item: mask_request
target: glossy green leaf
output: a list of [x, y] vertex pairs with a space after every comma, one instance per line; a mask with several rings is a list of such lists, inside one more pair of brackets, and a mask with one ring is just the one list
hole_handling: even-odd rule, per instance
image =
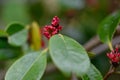
[[28, 54], [24, 56], [15, 62], [10, 68], [6, 74], [5, 79], [6, 80], [40, 80], [40, 79], [42, 76], [45, 70], [46, 66], [46, 53], [45, 55], [46, 51], [42, 51], [44, 52], [39, 53], [41, 52], [36, 53], [38, 52], [34, 53]]
[[27, 40], [27, 37], [28, 31], [25, 29], [9, 37], [8, 40], [9, 43], [16, 46], [20, 46], [24, 44]]
[[22, 45], [27, 41], [28, 31], [29, 30], [25, 29], [23, 25], [16, 23], [12, 23], [14, 24], [9, 25], [7, 29], [6, 30], [7, 33], [9, 34], [8, 41], [11, 45], [17, 46], [21, 46]]
[[24, 26], [19, 23], [13, 23], [9, 25], [8, 25], [6, 29], [6, 32], [10, 35], [12, 35], [24, 29]]
[[60, 35], [56, 35], [51, 38], [49, 44], [50, 56], [51, 54], [52, 59], [57, 67], [68, 76], [70, 76], [71, 73], [73, 73], [77, 75], [78, 76], [80, 76], [86, 73], [87, 72], [90, 65], [90, 63], [87, 53], [83, 47], [78, 43], [74, 40], [70, 38], [59, 34]]
[[88, 71], [82, 78], [82, 80], [103, 80], [103, 78], [100, 72], [99, 73], [99, 69], [98, 71], [95, 66], [91, 64]]
[[101, 41], [105, 43], [109, 43], [111, 41], [116, 28], [120, 20], [120, 11], [116, 12], [110, 15], [103, 20], [99, 26], [98, 33], [99, 36]]

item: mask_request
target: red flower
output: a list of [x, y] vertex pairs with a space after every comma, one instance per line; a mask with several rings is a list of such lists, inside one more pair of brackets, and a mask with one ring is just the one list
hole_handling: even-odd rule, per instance
[[51, 26], [45, 26], [43, 29], [44, 32], [43, 33], [48, 39], [52, 36], [58, 33], [58, 31], [55, 27]]
[[109, 53], [107, 53], [108, 58], [114, 63], [119, 63], [120, 61], [120, 51], [119, 53], [118, 48], [116, 48], [116, 49]]
[[62, 30], [62, 26], [59, 26], [59, 21], [60, 21], [58, 17], [56, 16], [55, 16], [52, 21], [51, 24], [52, 25], [46, 25], [43, 29], [43, 33], [49, 40], [50, 38], [50, 37], [54, 35], [59, 33], [60, 30]]
[[59, 25], [60, 20], [59, 19], [56, 15], [52, 20], [51, 25], [55, 27], [58, 27]]

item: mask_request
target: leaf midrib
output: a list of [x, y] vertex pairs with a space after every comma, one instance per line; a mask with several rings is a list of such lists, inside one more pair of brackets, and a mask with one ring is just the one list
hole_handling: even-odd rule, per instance
[[[68, 54], [69, 54], [69, 48], [68, 50], [67, 44], [65, 40], [63, 35], [60, 35], [62, 40], [63, 40], [64, 44], [65, 44], [66, 52], [68, 53], [67, 55], [68, 55], [67, 57], [66, 55], [67, 59], [69, 56]], [[70, 70], [71, 73], [74, 72], [74, 70], [73, 72], [71, 68], [70, 67], [71, 72]], [[73, 65], [69, 63], [72, 67]]]
[[27, 74], [34, 64], [39, 58], [39, 57], [43, 55], [42, 54], [41, 52], [37, 58], [36, 56], [36, 58], [28, 69], [29, 70], [25, 70], [27, 71], [23, 74], [23, 77], [19, 80], [23, 80], [25, 75]]

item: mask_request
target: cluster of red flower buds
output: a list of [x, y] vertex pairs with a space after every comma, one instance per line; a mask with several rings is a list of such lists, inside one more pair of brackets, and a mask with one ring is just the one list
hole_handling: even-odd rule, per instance
[[120, 53], [117, 47], [116, 49], [112, 51], [109, 53], [107, 53], [108, 58], [109, 58], [113, 65], [114, 67], [114, 65], [118, 65], [120, 61]]
[[49, 39], [50, 39], [50, 37], [54, 35], [59, 33], [60, 30], [62, 30], [62, 26], [59, 25], [60, 20], [56, 15], [52, 20], [51, 25], [46, 25], [43, 29], [43, 33], [45, 36], [46, 37]]

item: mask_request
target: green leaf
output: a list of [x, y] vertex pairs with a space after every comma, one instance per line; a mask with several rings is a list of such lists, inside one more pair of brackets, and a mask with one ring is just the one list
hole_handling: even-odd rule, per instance
[[50, 54], [52, 58], [52, 59], [57, 67], [68, 76], [70, 76], [71, 73], [73, 73], [77, 75], [78, 76], [80, 76], [86, 73], [87, 72], [90, 65], [90, 61], [88, 57], [87, 53], [83, 47], [78, 43], [74, 40], [68, 37], [61, 35], [57, 35], [53, 36], [50, 40], [49, 44]]
[[22, 45], [27, 41], [28, 31], [29, 30], [25, 29], [23, 25], [16, 23], [12, 23], [14, 24], [9, 25], [6, 31], [10, 36], [8, 38], [8, 42], [12, 45], [17, 46], [21, 46]]
[[28, 31], [25, 29], [9, 37], [8, 40], [9, 43], [16, 46], [20, 46], [24, 44], [27, 40], [27, 37]]
[[19, 23], [13, 23], [7, 26], [9, 27], [6, 28], [6, 32], [10, 35], [12, 35], [24, 29], [24, 26]]
[[95, 66], [91, 64], [88, 71], [82, 78], [82, 80], [103, 80], [103, 78], [100, 72], [99, 73], [99, 69], [98, 71]]
[[104, 43], [110, 43], [110, 41], [111, 41], [116, 28], [120, 20], [120, 11], [119, 11], [117, 12], [116, 12], [110, 15], [103, 20], [99, 26], [98, 33], [99, 36], [101, 41]]
[[6, 74], [5, 79], [6, 80], [40, 80], [40, 79], [42, 76], [45, 70], [46, 66], [46, 53], [45, 55], [46, 51], [42, 51], [44, 52], [39, 53], [41, 52], [36, 53], [38, 52], [34, 53], [32, 53], [24, 56], [15, 62], [10, 68]]

